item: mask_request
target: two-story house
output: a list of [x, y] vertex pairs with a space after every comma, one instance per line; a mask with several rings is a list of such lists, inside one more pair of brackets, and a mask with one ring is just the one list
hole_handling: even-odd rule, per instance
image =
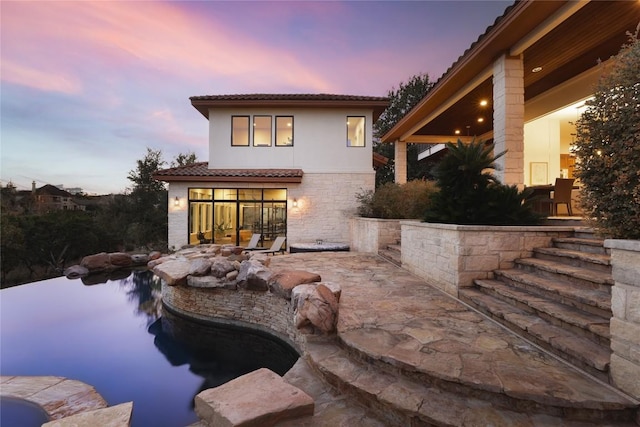
[[205, 162], [157, 171], [155, 178], [169, 183], [169, 228], [168, 245], [172, 247], [198, 243], [202, 240], [220, 243], [246, 244], [252, 233], [261, 233], [265, 247], [277, 236], [286, 236], [288, 243], [323, 241], [347, 242], [349, 238], [349, 217], [356, 213], [358, 192], [375, 189], [375, 174], [372, 163], [372, 125], [388, 104], [388, 98], [382, 97], [317, 94], [252, 94], [234, 95], [197, 96], [191, 98], [191, 103], [209, 122], [209, 160]]

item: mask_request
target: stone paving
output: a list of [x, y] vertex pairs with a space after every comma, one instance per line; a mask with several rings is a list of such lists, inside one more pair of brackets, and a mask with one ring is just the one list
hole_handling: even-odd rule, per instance
[[[319, 274], [323, 281], [334, 282], [342, 287], [338, 327], [338, 341], [310, 342], [305, 348], [309, 364], [335, 386], [351, 391], [375, 412], [384, 416], [387, 410], [401, 414], [385, 417], [384, 424], [407, 425], [483, 425], [487, 422], [494, 425], [623, 425], [637, 414], [638, 403], [605, 384], [570, 366], [500, 326], [466, 305], [431, 286], [423, 280], [375, 255], [350, 252], [296, 254], [274, 257], [270, 266], [275, 272], [279, 269], [300, 269]], [[303, 425], [325, 425], [320, 414], [316, 412], [315, 421], [307, 420]]]

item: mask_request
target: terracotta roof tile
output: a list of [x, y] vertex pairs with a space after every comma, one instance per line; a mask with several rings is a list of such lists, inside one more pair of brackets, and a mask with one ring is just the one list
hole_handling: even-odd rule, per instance
[[177, 181], [206, 181], [211, 182], [215, 181], [224, 182], [286, 182], [297, 183], [301, 182], [304, 172], [300, 169], [208, 169], [208, 162], [199, 162], [188, 165], [176, 167], [157, 171], [154, 175], [154, 179], [168, 182]]
[[352, 95], [326, 94], [275, 94], [258, 93], [254, 94], [237, 94], [215, 95], [193, 96], [189, 100], [232, 101], [341, 101], [388, 102], [389, 98], [385, 97]]

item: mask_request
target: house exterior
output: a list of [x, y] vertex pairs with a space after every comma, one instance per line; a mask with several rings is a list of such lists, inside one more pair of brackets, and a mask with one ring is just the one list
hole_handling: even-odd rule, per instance
[[497, 173], [502, 182], [519, 187], [553, 183], [556, 177], [572, 178], [575, 160], [571, 148], [575, 131], [574, 123], [584, 109], [584, 101], [592, 95], [594, 85], [610, 64], [609, 60], [628, 40], [628, 32], [634, 33], [640, 21], [640, 2], [636, 1], [516, 1], [462, 55], [436, 83], [426, 96], [398, 123], [381, 138], [383, 142], [395, 144], [395, 181], [401, 183], [406, 181], [406, 143], [426, 144], [422, 158], [437, 152], [443, 143], [459, 139], [467, 141], [475, 137], [494, 142], [496, 152], [508, 151], [499, 161], [501, 168]]
[[35, 201], [35, 208], [38, 213], [45, 213], [60, 210], [85, 210], [85, 206], [76, 203], [72, 194], [66, 191], [49, 184], [48, 184], [32, 191]]
[[372, 125], [389, 103], [385, 97], [314, 94], [253, 94], [249, 95], [220, 95], [191, 97], [191, 103], [209, 122], [209, 160], [205, 162], [158, 171], [154, 178], [169, 183], [169, 247], [179, 247], [204, 241], [218, 243], [246, 244], [253, 233], [263, 234], [263, 246], [268, 246], [278, 236], [287, 236], [287, 243], [324, 241], [345, 242], [349, 240], [349, 217], [355, 214], [358, 193], [374, 189], [375, 177], [372, 161]]

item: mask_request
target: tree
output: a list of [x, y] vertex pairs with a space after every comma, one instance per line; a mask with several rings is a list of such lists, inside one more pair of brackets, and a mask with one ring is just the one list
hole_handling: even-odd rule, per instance
[[153, 247], [166, 246], [166, 239], [168, 227], [166, 209], [168, 196], [165, 184], [153, 178], [154, 173], [165, 165], [161, 151], [147, 148], [147, 155], [142, 159], [137, 161], [137, 168], [129, 172], [128, 179], [134, 183], [130, 193], [130, 213], [126, 227], [127, 235], [137, 247]]
[[184, 166], [198, 162], [197, 161], [197, 157], [195, 153], [193, 152], [189, 152], [187, 153], [179, 153], [173, 161], [172, 161], [170, 166], [173, 168], [174, 167]]
[[581, 204], [587, 218], [593, 218], [594, 225], [604, 233], [615, 238], [640, 239], [640, 42], [638, 38], [639, 26], [634, 35], [629, 33], [629, 41], [613, 59], [614, 63], [610, 72], [602, 77], [596, 87], [594, 97], [586, 102], [587, 108], [576, 124], [576, 175], [582, 183]]
[[[398, 89], [392, 88], [387, 94], [391, 103], [381, 115], [374, 125], [374, 151], [390, 159], [389, 163], [376, 171], [376, 188], [388, 182], [392, 182], [394, 177], [394, 145], [388, 143], [384, 144], [380, 142], [380, 138], [390, 130], [415, 106], [421, 101], [434, 84], [429, 81], [427, 73], [413, 76], [406, 82], [400, 82]], [[418, 144], [407, 144], [407, 180], [422, 179], [429, 175], [429, 169], [417, 161]]]

